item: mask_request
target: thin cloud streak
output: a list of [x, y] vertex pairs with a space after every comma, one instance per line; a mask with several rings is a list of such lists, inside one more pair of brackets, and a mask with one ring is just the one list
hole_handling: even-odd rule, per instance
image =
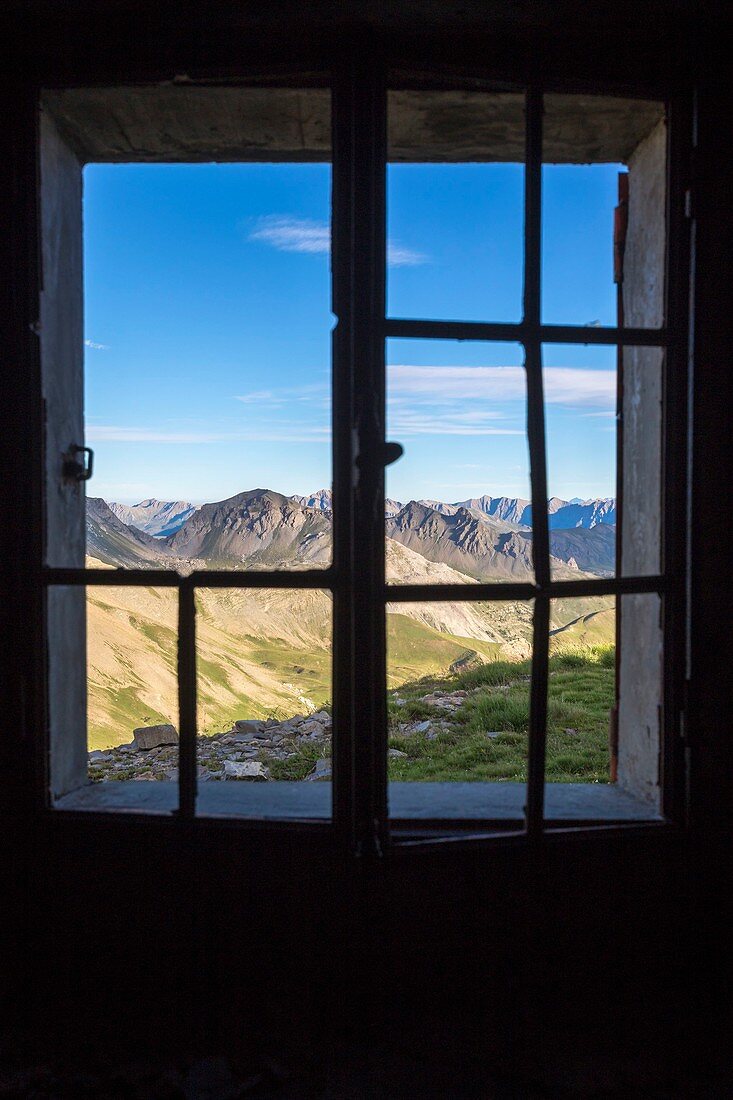
[[[270, 215], [260, 218], [255, 229], [249, 235], [249, 240], [265, 243], [280, 251], [311, 254], [327, 254], [331, 247], [331, 232], [329, 224], [306, 219], [275, 215]], [[394, 241], [387, 241], [387, 260], [391, 267], [418, 266], [428, 262], [428, 256]]]
[[[514, 366], [503, 367], [417, 366], [396, 364], [388, 367], [390, 393], [411, 395], [429, 399], [435, 402], [442, 400], [526, 401], [526, 380], [524, 367]], [[543, 370], [545, 400], [549, 403], [584, 407], [588, 406], [607, 405], [616, 396], [616, 371], [550, 367]]]
[[105, 344], [93, 341], [90, 339], [84, 339], [84, 346], [96, 350], [109, 350], [110, 346]]
[[88, 441], [98, 443], [103, 442], [181, 444], [196, 445], [200, 444], [226, 442], [330, 443], [331, 433], [328, 427], [317, 426], [310, 428], [295, 424], [279, 424], [265, 430], [257, 430], [221, 433], [213, 432], [189, 432], [163, 431], [129, 426], [100, 425], [88, 426], [86, 434]]

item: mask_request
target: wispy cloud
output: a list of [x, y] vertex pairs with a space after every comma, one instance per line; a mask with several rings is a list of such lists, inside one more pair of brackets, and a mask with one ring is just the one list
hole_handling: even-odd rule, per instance
[[389, 432], [401, 438], [417, 435], [490, 436], [501, 436], [524, 435], [524, 427], [508, 425], [500, 412], [494, 409], [465, 408], [459, 403], [437, 402], [428, 404], [418, 403], [414, 404], [394, 398], [389, 405]]
[[311, 405], [315, 408], [323, 409], [329, 407], [329, 388], [327, 384], [321, 383], [312, 383], [298, 386], [280, 387], [276, 389], [258, 390], [234, 396], [234, 400], [249, 405], [257, 405], [266, 410], [275, 409], [297, 405]]
[[[281, 251], [314, 254], [329, 253], [331, 245], [331, 232], [328, 223], [289, 216], [269, 215], [259, 219], [255, 228], [249, 233], [249, 239], [267, 244]], [[387, 247], [387, 259], [390, 266], [418, 266], [428, 262], [427, 256], [398, 242], [389, 241]]]
[[110, 346], [105, 344], [93, 341], [90, 339], [84, 339], [84, 345], [88, 348], [96, 350], [109, 350]]
[[330, 252], [330, 228], [328, 224], [300, 218], [272, 215], [259, 218], [256, 228], [249, 235], [250, 240], [263, 242], [281, 251], [319, 254]]
[[129, 444], [145, 443], [197, 445], [224, 442], [328, 443], [331, 437], [330, 428], [326, 425], [304, 425], [297, 422], [285, 422], [233, 432], [194, 431], [164, 431], [134, 426], [104, 425], [87, 426], [86, 437], [89, 442], [119, 442]]
[[[516, 366], [502, 367], [427, 366], [393, 365], [388, 368], [390, 392], [435, 401], [448, 400], [501, 402], [526, 400], [526, 381], [524, 368]], [[582, 407], [605, 406], [615, 401], [616, 376], [614, 371], [551, 367], [543, 370], [545, 398], [548, 403]]]
[[404, 246], [396, 242], [387, 241], [387, 261], [390, 266], [395, 267], [420, 266], [429, 262], [428, 257], [424, 254]]

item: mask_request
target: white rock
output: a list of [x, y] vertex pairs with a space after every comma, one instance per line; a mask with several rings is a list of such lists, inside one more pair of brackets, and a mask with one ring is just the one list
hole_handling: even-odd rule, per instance
[[407, 758], [408, 754], [400, 750], [392, 748], [388, 750], [388, 756], [392, 758]]
[[270, 772], [261, 762], [255, 761], [231, 761], [227, 760], [224, 765], [224, 778], [227, 780], [238, 780], [261, 781], [269, 780]]

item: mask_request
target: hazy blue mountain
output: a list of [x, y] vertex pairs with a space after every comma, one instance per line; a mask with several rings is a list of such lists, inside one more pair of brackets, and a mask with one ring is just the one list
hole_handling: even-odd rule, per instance
[[178, 530], [196, 510], [196, 506], [187, 501], [165, 502], [152, 498], [131, 506], [109, 501], [109, 508], [122, 522], [148, 534], [161, 537], [171, 534]]

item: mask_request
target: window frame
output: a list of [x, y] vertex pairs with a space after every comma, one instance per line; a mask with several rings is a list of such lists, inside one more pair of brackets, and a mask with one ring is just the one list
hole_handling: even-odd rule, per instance
[[[490, 821], [469, 839], [472, 844], [501, 835], [533, 840], [558, 829], [544, 814], [550, 600], [561, 597], [658, 593], [663, 609], [663, 684], [660, 786], [663, 819], [680, 824], [685, 817], [684, 766], [678, 725], [682, 717], [687, 623], [687, 551], [684, 530], [688, 488], [686, 459], [688, 311], [689, 221], [684, 208], [691, 130], [689, 104], [668, 100], [665, 327], [649, 329], [546, 324], [541, 321], [542, 127], [543, 95], [566, 88], [525, 84], [511, 88], [526, 95], [524, 317], [517, 323], [438, 321], [386, 316], [386, 203], [388, 66], [368, 60], [347, 65], [330, 79], [332, 130], [332, 295], [336, 323], [332, 337], [333, 558], [329, 568], [303, 571], [197, 571], [185, 577], [168, 570], [103, 570], [42, 567], [42, 586], [122, 585], [175, 587], [178, 591], [179, 795], [177, 818], [196, 819], [196, 660], [195, 595], [198, 587], [317, 589], [330, 590], [333, 601], [333, 821], [277, 822], [240, 819], [241, 826], [329, 828], [357, 855], [381, 853], [395, 840], [411, 845], [435, 843], [435, 829], [388, 818], [386, 667], [386, 604], [413, 601], [532, 600], [534, 604], [526, 817], [522, 830]], [[385, 576], [384, 471], [387, 460], [385, 362], [386, 340], [395, 337], [519, 342], [525, 350], [535, 580], [531, 584], [484, 583], [460, 588], [449, 585], [387, 585]], [[564, 581], [551, 579], [541, 345], [551, 343], [664, 348], [662, 571], [655, 575]], [[446, 822], [439, 832], [468, 840], [459, 823]], [[577, 827], [618, 827], [600, 819]], [[613, 94], [605, 87], [582, 89], [591, 94]]]

